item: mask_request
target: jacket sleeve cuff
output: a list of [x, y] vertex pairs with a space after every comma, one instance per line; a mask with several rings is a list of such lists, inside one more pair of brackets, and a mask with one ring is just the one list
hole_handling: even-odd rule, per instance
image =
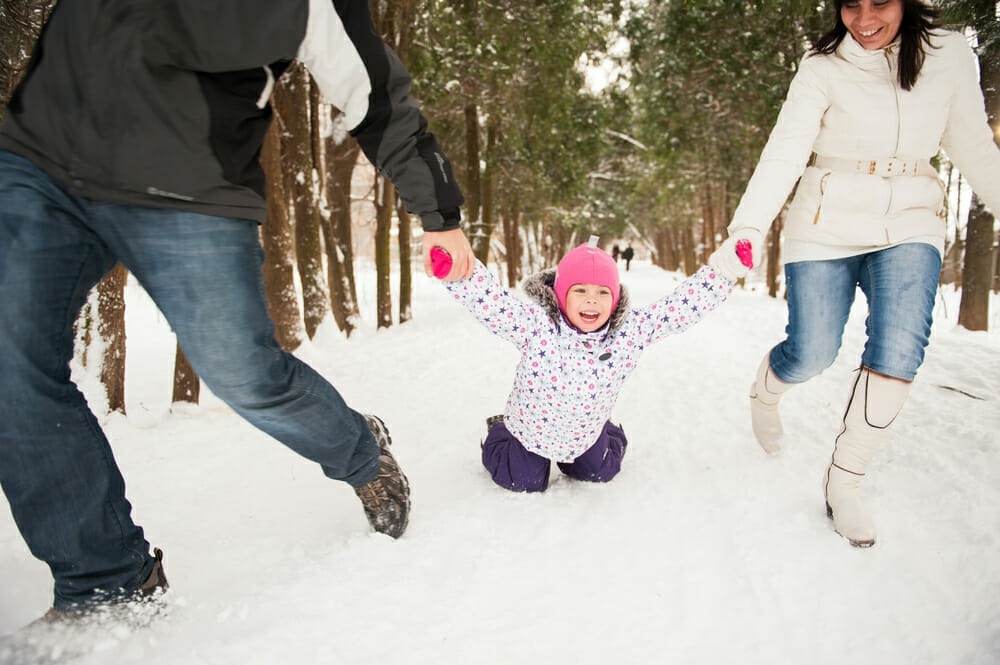
[[461, 214], [458, 208], [422, 214], [420, 217], [423, 230], [433, 232], [450, 231], [461, 227]]

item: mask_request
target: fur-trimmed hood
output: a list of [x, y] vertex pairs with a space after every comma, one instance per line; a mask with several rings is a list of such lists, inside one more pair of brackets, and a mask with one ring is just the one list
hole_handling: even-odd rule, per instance
[[[568, 323], [560, 310], [553, 287], [555, 281], [556, 269], [552, 268], [535, 273], [524, 280], [522, 287], [525, 293], [533, 300], [539, 303], [556, 324]], [[630, 305], [627, 288], [624, 284], [620, 284], [620, 293], [618, 301], [609, 318], [607, 329], [607, 333], [613, 333], [619, 329], [624, 322], [630, 309]]]

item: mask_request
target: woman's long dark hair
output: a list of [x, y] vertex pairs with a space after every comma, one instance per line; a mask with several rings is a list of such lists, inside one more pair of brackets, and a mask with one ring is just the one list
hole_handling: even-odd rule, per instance
[[[926, 48], [932, 47], [930, 40], [931, 31], [941, 26], [939, 9], [927, 4], [922, 0], [901, 0], [903, 4], [903, 15], [899, 30], [900, 39], [898, 77], [900, 85], [904, 90], [910, 90], [916, 82], [925, 59]], [[833, 0], [836, 17], [836, 26], [816, 41], [811, 53], [813, 55], [834, 53], [849, 32], [841, 17], [842, 0]]]

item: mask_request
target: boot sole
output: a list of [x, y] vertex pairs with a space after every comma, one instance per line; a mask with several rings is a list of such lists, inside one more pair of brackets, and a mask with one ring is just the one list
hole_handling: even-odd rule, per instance
[[[836, 533], [847, 540], [853, 547], [860, 548], [869, 548], [875, 544], [875, 540], [858, 540], [852, 539], [837, 531], [836, 527], [833, 527]], [[827, 516], [832, 522], [834, 518], [832, 509], [828, 502], [826, 504]]]
[[[365, 503], [364, 494], [365, 488], [355, 488], [355, 493], [362, 501], [367, 520], [374, 531], [387, 535], [395, 539], [401, 537], [407, 528], [411, 504], [410, 499], [410, 488], [408, 480], [391, 451], [392, 440], [388, 429], [380, 417], [372, 414], [365, 414], [366, 419], [380, 449], [380, 472], [385, 458], [390, 459], [397, 475], [396, 479], [400, 492], [395, 494], [388, 491], [388, 485], [383, 483], [383, 488], [391, 505], [397, 505], [402, 518], [396, 522], [391, 520], [386, 524], [380, 524], [379, 517], [387, 513], [374, 512], [369, 515], [369, 508]], [[372, 428], [372, 423], [376, 424], [378, 431]]]

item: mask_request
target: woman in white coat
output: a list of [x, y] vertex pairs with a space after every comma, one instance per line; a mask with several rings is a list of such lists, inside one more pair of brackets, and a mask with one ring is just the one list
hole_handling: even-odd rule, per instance
[[750, 391], [753, 431], [766, 452], [777, 451], [783, 432], [778, 413], [779, 398], [791, 387], [817, 375], [833, 363], [858, 286], [868, 299], [867, 340], [823, 485], [834, 529], [857, 547], [873, 545], [876, 530], [860, 498], [860, 481], [904, 402], [928, 342], [945, 238], [944, 191], [930, 160], [942, 148], [990, 209], [1000, 214], [1000, 154], [987, 120], [975, 56], [964, 36], [938, 28], [938, 11], [922, 0], [835, 0], [836, 24], [802, 60], [764, 151], [729, 227], [731, 246], [743, 238], [751, 242], [755, 260], [760, 256], [764, 235], [798, 181], [785, 221], [784, 252], [788, 311], [787, 337], [764, 357]]

